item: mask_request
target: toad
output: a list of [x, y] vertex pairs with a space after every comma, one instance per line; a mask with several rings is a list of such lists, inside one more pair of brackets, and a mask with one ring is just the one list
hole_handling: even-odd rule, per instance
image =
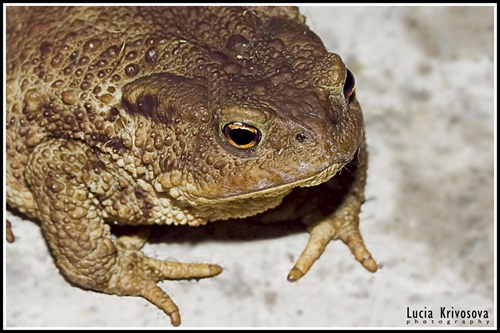
[[[319, 37], [308, 28], [296, 7], [90, 7], [7, 7], [6, 104], [6, 198], [8, 206], [38, 221], [59, 269], [70, 281], [79, 286], [104, 293], [144, 297], [166, 313], [175, 327], [181, 323], [178, 307], [156, 283], [168, 279], [196, 279], [216, 276], [223, 270], [216, 264], [189, 264], [148, 258], [141, 250], [149, 234], [141, 226], [157, 224], [199, 226], [212, 221], [241, 218], [255, 219], [265, 222], [300, 221], [306, 225], [311, 238], [288, 275], [288, 281], [296, 281], [306, 274], [331, 240], [339, 239], [346, 243], [357, 260], [369, 271], [375, 272], [378, 266], [365, 246], [358, 227], [366, 180], [367, 156], [362, 112], [355, 95], [354, 77], [337, 54], [327, 51]], [[111, 231], [111, 225], [137, 225], [138, 233], [116, 236]]]

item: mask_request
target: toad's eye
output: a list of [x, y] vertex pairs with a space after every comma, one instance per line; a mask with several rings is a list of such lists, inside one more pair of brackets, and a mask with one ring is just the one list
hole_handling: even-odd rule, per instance
[[261, 138], [261, 133], [259, 129], [251, 125], [245, 123], [239, 122], [231, 122], [224, 125], [222, 131], [226, 139], [230, 145], [238, 149], [250, 149], [256, 146], [260, 142]]
[[346, 79], [344, 85], [344, 90], [343, 88], [344, 95], [347, 101], [350, 102], [354, 96], [355, 88], [355, 80], [354, 76], [351, 71], [347, 69], [346, 74]]

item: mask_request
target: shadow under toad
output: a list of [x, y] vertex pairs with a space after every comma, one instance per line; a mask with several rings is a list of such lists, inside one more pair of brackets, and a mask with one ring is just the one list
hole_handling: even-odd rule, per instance
[[[228, 220], [210, 222], [206, 225], [194, 227], [188, 226], [175, 226], [155, 225], [151, 226], [151, 232], [148, 243], [186, 243], [197, 244], [209, 241], [218, 241], [231, 242], [250, 241], [279, 238], [298, 233], [306, 233], [306, 226], [298, 221], [294, 221], [270, 223], [264, 223], [251, 219], [232, 219]], [[114, 234], [132, 231], [134, 227], [123, 226], [125, 227], [112, 228]]]

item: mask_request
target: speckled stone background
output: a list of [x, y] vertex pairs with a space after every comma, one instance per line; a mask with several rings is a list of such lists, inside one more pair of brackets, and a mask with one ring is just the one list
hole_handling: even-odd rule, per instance
[[[225, 270], [216, 278], [197, 281], [168, 281], [160, 284], [180, 307], [184, 327], [452, 327], [495, 327], [494, 290], [495, 229], [494, 224], [494, 117], [494, 7], [340, 7], [302, 7], [308, 23], [323, 40], [329, 50], [339, 53], [356, 76], [358, 97], [364, 110], [370, 155], [366, 202], [362, 208], [361, 228], [368, 247], [382, 268], [375, 274], [365, 271], [342, 242], [333, 242], [307, 275], [296, 283], [287, 283], [286, 276], [306, 243], [308, 235], [294, 227], [218, 223], [202, 228], [165, 229], [167, 236], [146, 246], [145, 252], [153, 257], [190, 262], [208, 262], [221, 264]], [[17, 239], [14, 244], [5, 245], [4, 290], [4, 327], [170, 327], [170, 320], [153, 305], [140, 298], [111, 296], [83, 290], [67, 283], [56, 268], [36, 223], [24, 221], [7, 211]], [[441, 319], [440, 307], [448, 309], [487, 311], [490, 318], [463, 322], [455, 316]], [[407, 319], [408, 314], [418, 310], [432, 311], [433, 319]]]

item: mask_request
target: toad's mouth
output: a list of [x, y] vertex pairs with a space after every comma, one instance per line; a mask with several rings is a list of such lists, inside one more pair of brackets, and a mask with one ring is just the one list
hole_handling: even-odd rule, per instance
[[329, 180], [345, 165], [343, 164], [332, 164], [325, 168], [321, 171], [311, 176], [275, 186], [267, 187], [263, 187], [259, 189], [245, 193], [232, 194], [229, 190], [226, 195], [218, 197], [205, 197], [201, 196], [196, 198], [196, 201], [201, 204], [225, 203], [237, 201], [246, 201], [250, 199], [263, 198], [267, 198], [283, 196], [290, 192], [293, 188], [300, 187], [307, 187], [316, 186]]
[[261, 189], [247, 193], [220, 197], [214, 197], [210, 198], [204, 197], [182, 196], [177, 197], [191, 208], [195, 215], [208, 221], [220, 220], [234, 218], [243, 218], [255, 215], [276, 207], [281, 204], [284, 197], [297, 187], [308, 187], [318, 185], [327, 181], [335, 175], [344, 165], [342, 164], [333, 164], [316, 174], [308, 177], [284, 184], [272, 187]]

